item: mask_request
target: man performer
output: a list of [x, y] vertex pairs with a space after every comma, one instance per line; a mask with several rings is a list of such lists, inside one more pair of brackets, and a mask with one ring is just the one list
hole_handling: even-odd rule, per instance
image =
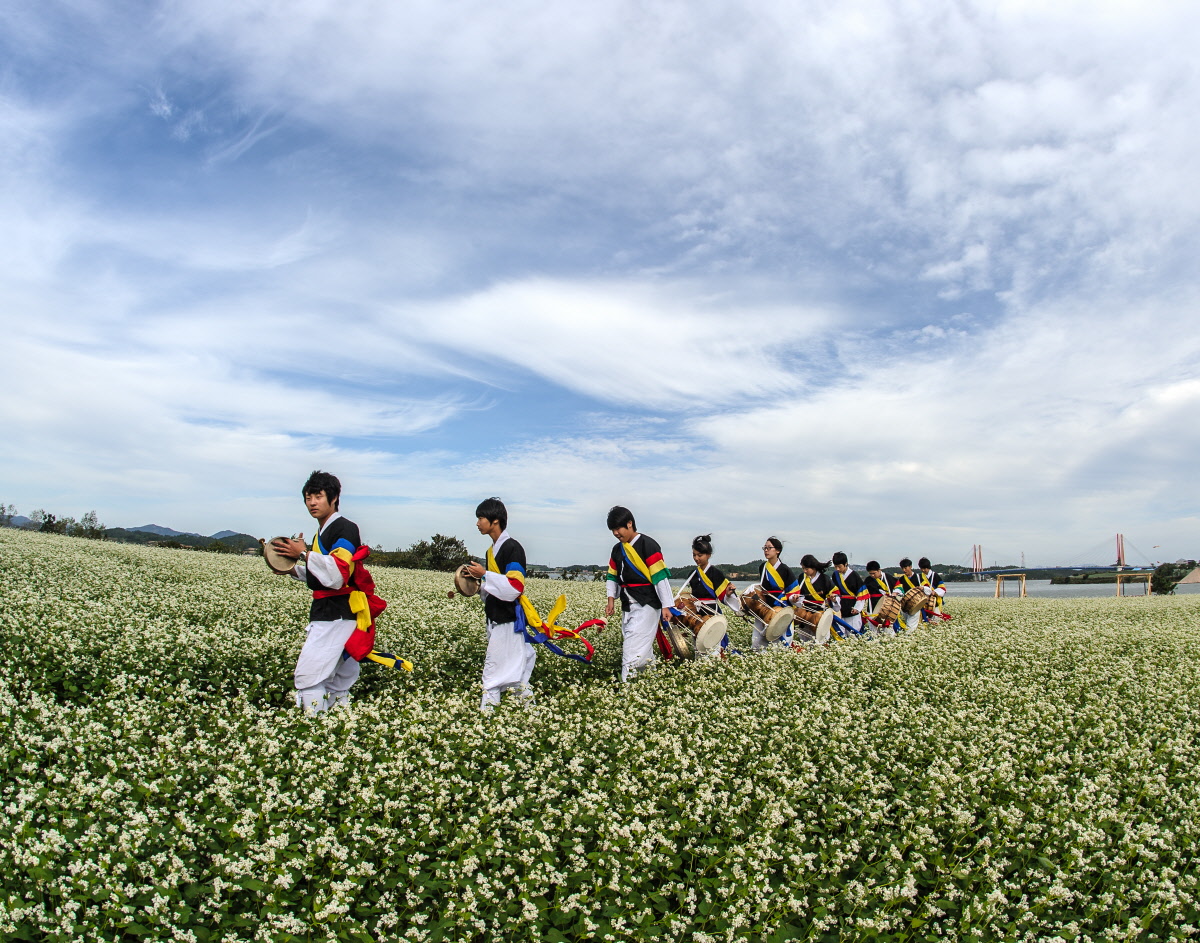
[[862, 632], [862, 612], [867, 603], [867, 591], [865, 583], [860, 575], [848, 566], [848, 555], [840, 551], [833, 554], [832, 559], [835, 571], [830, 578], [832, 584], [830, 595], [836, 595], [839, 602], [839, 616], [857, 632]]
[[[878, 600], [891, 594], [891, 586], [878, 561], [872, 560], [867, 563], [867, 577], [863, 584], [867, 595], [867, 605], [868, 611], [874, 610], [878, 605]], [[877, 626], [878, 631], [885, 636], [891, 636], [895, 634], [893, 624], [889, 624]]]
[[[943, 600], [946, 593], [944, 581], [940, 574], [932, 570], [931, 562], [928, 557], [921, 557], [917, 563], [920, 569], [919, 582], [925, 594], [929, 598], [927, 608], [936, 616], [941, 616], [943, 612]], [[929, 621], [934, 617], [928, 614], [923, 614], [924, 621]]]
[[[901, 572], [894, 575], [893, 594], [902, 598], [907, 591], [920, 588], [920, 578], [913, 569], [911, 559], [906, 557], [900, 560]], [[902, 611], [898, 620], [904, 630], [909, 631], [919, 626], [922, 619], [920, 607], [915, 613], [909, 613]]]
[[350, 700], [348, 691], [360, 675], [360, 661], [373, 651], [375, 629], [374, 618], [387, 604], [374, 593], [374, 582], [362, 562], [370, 553], [370, 549], [361, 542], [358, 526], [339, 513], [341, 482], [332, 474], [314, 470], [301, 490], [308, 511], [317, 523], [317, 533], [310, 548], [302, 539], [277, 538], [271, 543], [280, 554], [298, 559], [290, 574], [313, 590], [309, 624], [294, 674], [297, 705], [314, 714]]
[[485, 626], [488, 642], [483, 666], [481, 711], [488, 713], [501, 702], [503, 692], [510, 691], [527, 702], [534, 696], [529, 682], [537, 657], [536, 648], [518, 622], [519, 598], [524, 592], [526, 557], [523, 547], [507, 533], [508, 516], [505, 505], [495, 496], [480, 502], [476, 509], [476, 528], [493, 541], [486, 554], [487, 566], [472, 562], [468, 568], [471, 575], [480, 580], [485, 610]]
[[620, 595], [623, 611], [622, 627], [623, 645], [621, 677], [625, 681], [650, 665], [653, 659], [653, 646], [660, 618], [670, 621], [674, 599], [659, 544], [651, 537], [638, 533], [632, 512], [622, 506], [614, 506], [607, 514], [607, 527], [618, 541], [611, 551], [606, 581], [607, 590], [606, 617], [611, 617], [615, 610], [616, 596]]

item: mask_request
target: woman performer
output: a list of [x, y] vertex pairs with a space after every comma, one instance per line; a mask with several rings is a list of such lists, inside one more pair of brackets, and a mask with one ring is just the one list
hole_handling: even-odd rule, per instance
[[[802, 557], [801, 566], [805, 578], [798, 583], [799, 597], [810, 609], [825, 607], [827, 598], [833, 585], [831, 580], [824, 572], [830, 563], [821, 563], [811, 554], [806, 554]], [[805, 641], [815, 641], [815, 634], [802, 625], [800, 630], [805, 636]]]
[[718, 602], [724, 603], [736, 612], [741, 610], [740, 600], [732, 585], [720, 569], [710, 564], [712, 552], [711, 535], [696, 536], [692, 543], [692, 556], [697, 568], [685, 583], [683, 589], [690, 589], [699, 607], [709, 614], [718, 614], [720, 610]]
[[[764, 563], [760, 565], [760, 576], [759, 583], [768, 597], [777, 605], [788, 605], [791, 599], [799, 590], [798, 581], [789, 567], [778, 560], [783, 544], [777, 537], [768, 537], [762, 549], [765, 557]], [[765, 623], [756, 616], [752, 639], [752, 651], [760, 651], [766, 648]], [[790, 647], [794, 630], [789, 626], [785, 633], [776, 643], [783, 647]]]
[[[696, 536], [692, 543], [692, 554], [696, 569], [681, 589], [690, 589], [696, 602], [697, 610], [708, 615], [720, 614], [720, 603], [725, 603], [734, 611], [740, 611], [741, 607], [740, 599], [736, 591], [720, 569], [711, 565], [712, 546], [711, 535]], [[722, 640], [720, 647], [723, 650], [729, 647], [729, 638], [727, 633]]]

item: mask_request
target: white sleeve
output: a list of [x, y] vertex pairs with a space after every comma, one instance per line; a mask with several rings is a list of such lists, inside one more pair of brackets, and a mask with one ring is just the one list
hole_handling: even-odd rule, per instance
[[303, 582], [307, 582], [307, 569], [303, 557], [301, 557], [290, 572], [290, 576], [294, 579]]
[[343, 578], [335, 557], [310, 551], [307, 558], [307, 571], [311, 573], [321, 585], [330, 590], [337, 590], [342, 588], [344, 584]]
[[725, 604], [732, 610], [736, 612], [740, 612], [742, 607], [740, 597], [735, 589], [731, 588], [729, 592], [726, 595]]
[[520, 593], [507, 578], [501, 574], [490, 572], [485, 573], [480, 590], [503, 601], [514, 601], [519, 598]]
[[617, 581], [609, 579], [606, 579], [606, 594], [608, 598], [617, 598], [619, 595], [619, 585]]
[[669, 579], [664, 579], [654, 585], [659, 600], [664, 608], [674, 607], [675, 602]]

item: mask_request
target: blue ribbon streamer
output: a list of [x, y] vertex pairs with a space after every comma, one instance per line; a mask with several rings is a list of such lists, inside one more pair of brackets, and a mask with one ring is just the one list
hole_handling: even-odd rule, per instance
[[550, 640], [547, 634], [543, 632], [530, 630], [523, 608], [517, 604], [516, 609], [516, 617], [514, 621], [514, 632], [523, 636], [525, 640], [531, 644], [542, 644], [557, 655], [582, 662], [586, 664], [592, 664], [587, 656], [567, 652]]

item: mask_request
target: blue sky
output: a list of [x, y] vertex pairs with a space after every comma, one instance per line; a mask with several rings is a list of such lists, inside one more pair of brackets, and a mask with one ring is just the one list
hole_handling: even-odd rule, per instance
[[230, 527], [264, 536], [305, 527], [297, 487], [315, 466], [338, 473], [366, 539], [391, 549], [437, 531], [470, 538], [475, 502], [500, 494], [532, 559], [556, 564], [605, 558], [604, 510], [623, 502], [681, 564], [692, 535], [713, 532], [719, 560], [750, 560], [769, 533], [787, 541], [784, 558], [846, 550], [858, 562], [912, 555], [966, 563], [976, 542], [990, 559], [1072, 563], [1119, 531], [1151, 560], [1196, 556], [1200, 337], [1196, 327], [1200, 89], [1192, 45], [1200, 14], [1180, 4], [887, 2], [538, 4], [310, 2], [18, 3], [0, 10], [0, 310], [5, 341], [0, 501], [77, 516], [94, 507], [108, 525], [156, 523], [207, 533]]

